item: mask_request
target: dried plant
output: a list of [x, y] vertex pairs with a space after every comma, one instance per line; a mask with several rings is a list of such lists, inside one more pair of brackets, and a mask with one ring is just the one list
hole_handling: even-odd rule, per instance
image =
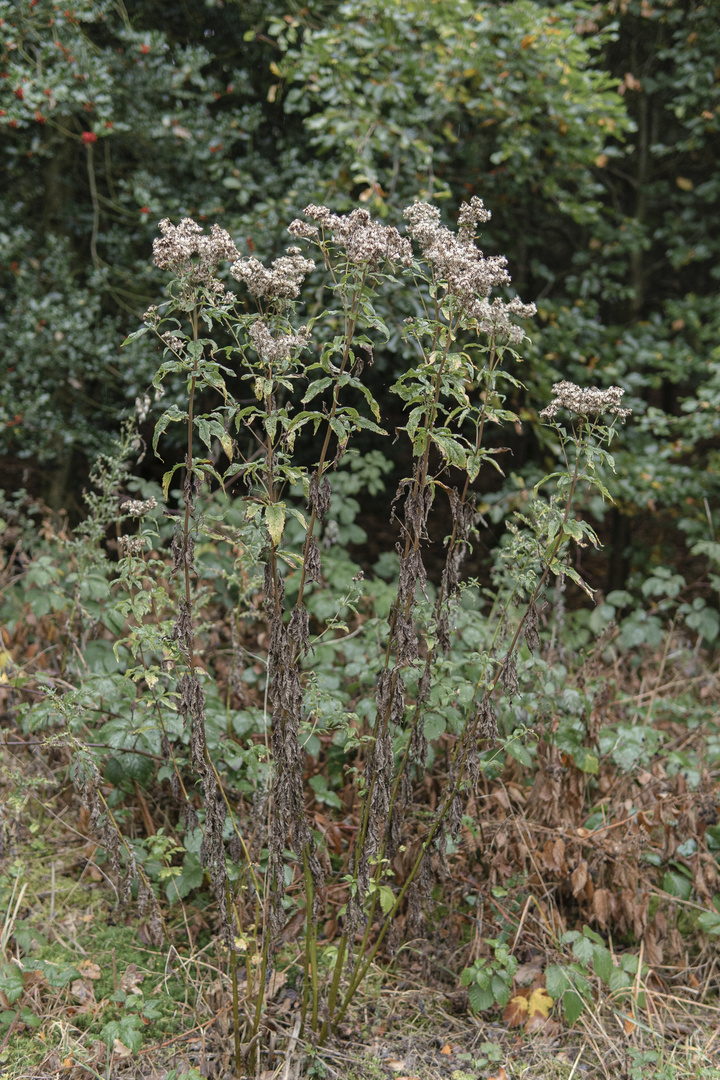
[[[313, 204], [289, 228], [290, 235], [318, 250], [313, 260], [293, 246], [268, 269], [257, 258], [242, 259], [227, 232], [214, 225], [207, 236], [194, 221], [162, 222], [154, 248], [156, 266], [173, 274], [166, 303], [150, 308], [136, 336], [153, 331], [165, 353], [153, 384], [159, 396], [168, 377], [185, 381], [187, 406], [171, 405], [156, 422], [153, 449], [172, 422], [186, 426], [185, 453], [166, 471], [162, 487], [167, 502], [176, 473], [180, 473], [179, 512], [169, 506], [173, 586], [159, 583], [155, 500], [127, 500], [120, 509], [139, 531], [121, 537], [119, 582], [127, 595], [118, 608], [132, 623], [124, 642], [139, 662], [130, 674], [148, 684], [146, 711], [162, 737], [162, 752], [187, 831], [202, 828], [200, 863], [211, 882], [233, 982], [236, 1059], [256, 1048], [267, 986], [287, 918], [289, 876], [303, 881], [305, 900], [302, 1023], [322, 1041], [339, 1025], [376, 954], [395, 927], [397, 914], [406, 904], [408, 932], [419, 933], [436, 875], [447, 874], [448, 838], [458, 839], [466, 803], [498, 738], [498, 701], [518, 693], [517, 655], [523, 639], [531, 651], [539, 646], [539, 613], [547, 583], [566, 575], [584, 585], [566, 559], [569, 543], [597, 542], [591, 529], [571, 513], [579, 483], [588, 481], [607, 495], [595, 472], [611, 463], [603, 447], [613, 435], [602, 416], [625, 419], [620, 390], [583, 390], [562, 382], [542, 416], [551, 422], [563, 407], [574, 415], [571, 434], [554, 424], [566, 459], [550, 498], [537, 497], [528, 514], [511, 523], [507, 581], [499, 589], [492, 641], [477, 656], [478, 679], [454, 739], [444, 792], [420, 834], [409, 810], [414, 785], [427, 766], [425, 721], [438, 706], [464, 587], [461, 568], [479, 523], [472, 486], [484, 467], [499, 469], [496, 451], [486, 445], [486, 428], [518, 419], [506, 406], [506, 388], [520, 385], [508, 369], [535, 306], [491, 296], [511, 283], [505, 259], [481, 252], [475, 230], [490, 217], [479, 198], [461, 206], [456, 233], [441, 225], [438, 208], [422, 202], [405, 209], [406, 235], [372, 220], [364, 208], [342, 217]], [[363, 753], [354, 777], [358, 826], [343, 883], [348, 895], [331, 973], [320, 965], [317, 927], [325, 906], [329, 859], [306, 812], [306, 756], [302, 744], [312, 686], [312, 634], [327, 630], [312, 621], [307, 596], [329, 588], [323, 573], [323, 543], [331, 543], [332, 477], [358, 431], [384, 436], [379, 406], [361, 376], [389, 333], [371, 302], [392, 272], [416, 290], [419, 314], [400, 327], [417, 360], [391, 387], [407, 414], [403, 431], [412, 448], [412, 470], [400, 483], [390, 509], [398, 534], [398, 584], [376, 661], [374, 721], [364, 729], [346, 729]], [[252, 610], [266, 621], [267, 739], [258, 752], [266, 779], [255, 786], [252, 836], [242, 833], [235, 805], [209, 749], [205, 668], [197, 652], [205, 593], [198, 586], [197, 542], [222, 527], [202, 509], [207, 493], [240, 479], [245, 486], [244, 523], [234, 534], [246, 562], [260, 577], [261, 604]], [[439, 511], [451, 521], [444, 570], [431, 600], [424, 557], [430, 515]], [[99, 824], [113, 864], [119, 867], [120, 838], [94, 776], [85, 770], [76, 782]], [[301, 322], [298, 310], [303, 280], [323, 265], [332, 309]], [[311, 430], [320, 451], [312, 467], [297, 464], [294, 446], [303, 429]], [[247, 937], [244, 1014], [240, 1008], [238, 943]], [[401, 851], [410, 862], [401, 885], [393, 885], [388, 867]], [[353, 580], [336, 600], [337, 612], [356, 601], [361, 585]], [[221, 277], [226, 263], [243, 292], [236, 296]], [[172, 619], [146, 619], [175, 597]], [[177, 762], [177, 748], [184, 740], [190, 749], [187, 769]], [[239, 379], [250, 395], [239, 401], [229, 389]], [[141, 874], [143, 903], [153, 902], [150, 886]], [[130, 862], [122, 871], [124, 883], [139, 868]], [[302, 544], [287, 538], [300, 527]], [[184, 731], [168, 722], [179, 716]]]

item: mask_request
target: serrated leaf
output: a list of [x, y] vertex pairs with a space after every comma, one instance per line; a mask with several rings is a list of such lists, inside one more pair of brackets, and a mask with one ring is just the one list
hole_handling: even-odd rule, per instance
[[584, 1004], [582, 998], [573, 991], [566, 991], [562, 999], [563, 1003], [564, 1016], [568, 1024], [573, 1025], [583, 1011]]
[[554, 1000], [558, 1000], [566, 990], [569, 990], [571, 984], [565, 971], [560, 965], [554, 964], [547, 967], [545, 972], [546, 980], [546, 989], [549, 994]]
[[593, 945], [593, 967], [595, 972], [600, 979], [608, 985], [614, 968], [611, 952], [604, 945]]
[[579, 961], [585, 965], [589, 965], [593, 957], [593, 945], [587, 938], [580, 936], [575, 942], [573, 946], [573, 954]]
[[475, 984], [469, 987], [468, 995], [468, 999], [471, 1009], [475, 1012], [479, 1012], [491, 1008], [495, 1003], [494, 995], [490, 989], [484, 989]]

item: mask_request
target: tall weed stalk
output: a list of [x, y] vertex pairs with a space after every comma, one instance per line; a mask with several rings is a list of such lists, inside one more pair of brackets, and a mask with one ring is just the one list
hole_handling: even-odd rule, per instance
[[[477, 227], [490, 218], [480, 199], [461, 207], [456, 233], [442, 226], [437, 208], [421, 202], [405, 209], [405, 234], [374, 221], [364, 209], [341, 217], [314, 205], [288, 227], [294, 240], [306, 242], [317, 263], [294, 245], [268, 268], [254, 258], [241, 258], [230, 236], [215, 224], [208, 235], [189, 218], [175, 226], [164, 219], [154, 246], [155, 264], [171, 274], [167, 301], [147, 311], [143, 326], [128, 341], [152, 331], [165, 349], [153, 386], [159, 399], [167, 381], [185, 386], [185, 404], [172, 403], [154, 425], [153, 450], [174, 423], [183, 425], [185, 450], [163, 475], [164, 516], [172, 528], [169, 575], [155, 499], [125, 503], [125, 519], [140, 522], [138, 535], [123, 538], [117, 585], [125, 593], [117, 608], [127, 624], [122, 646], [138, 660], [129, 670], [146, 702], [146, 723], [155, 726], [187, 836], [201, 829], [200, 864], [212, 884], [232, 981], [236, 1060], [256, 1057], [267, 987], [299, 885], [305, 896], [301, 1022], [321, 1042], [340, 1024], [379, 950], [399, 948], [398, 915], [403, 909], [406, 936], [417, 934], [432, 903], [433, 884], [448, 874], [448, 839], [458, 842], [468, 795], [507, 738], [498, 731], [498, 713], [518, 690], [517, 657], [522, 644], [537, 650], [544, 593], [550, 583], [568, 577], [587, 588], [567, 559], [570, 544], [598, 543], [591, 527], [572, 510], [580, 485], [592, 484], [608, 497], [598, 474], [613, 463], [607, 452], [622, 390], [583, 390], [563, 382], [541, 417], [555, 426], [565, 466], [539, 484], [528, 514], [510, 523], [506, 573], [489, 616], [477, 611], [488, 644], [473, 657], [476, 685], [462, 703], [441, 799], [420, 825], [412, 810], [413, 787], [422, 781], [428, 758], [428, 717], [458, 705], [452, 685], [455, 612], [463, 598], [462, 564], [479, 523], [472, 489], [482, 469], [502, 470], [487, 430], [518, 422], [505, 397], [522, 386], [512, 372], [533, 306], [491, 296], [511, 284], [504, 257], [485, 256], [476, 245]], [[362, 603], [363, 582], [343, 581], [330, 616], [315, 617], [311, 600], [330, 590], [322, 549], [332, 541], [332, 479], [359, 432], [385, 439], [380, 407], [363, 379], [363, 371], [398, 328], [385, 325], [373, 301], [384, 291], [402, 288], [416, 311], [398, 329], [416, 360], [391, 386], [407, 418], [400, 434], [410, 442], [412, 463], [389, 508], [397, 529], [398, 584], [385, 627], [377, 630], [374, 718], [366, 723], [349, 713], [341, 723], [352, 793], [353, 840], [342, 873], [332, 868], [324, 840], [306, 809], [308, 703], [319, 688], [311, 660], [317, 640], [349, 631], [344, 619]], [[209, 653], [202, 645], [203, 608], [210, 601], [195, 560], [198, 543], [213, 543], [228, 539], [245, 574], [247, 611], [266, 621], [265, 744], [255, 745], [254, 820], [239, 815], [239, 801], [211, 748], [207, 719]], [[345, 893], [341, 931], [331, 950], [318, 939], [330, 873]], [[430, 585], [424, 561], [431, 514], [447, 522], [445, 565], [438, 585]], [[78, 781], [108, 835], [120, 833], [84, 752]], [[330, 304], [301, 323], [299, 298], [304, 279], [312, 273]], [[244, 484], [242, 522], [230, 525], [217, 513], [218, 493]], [[314, 449], [314, 464], [298, 462], [297, 439]], [[218, 269], [228, 262], [241, 294], [229, 290]], [[554, 420], [561, 408], [572, 418], [568, 430]], [[247, 582], [255, 574], [261, 610]]]

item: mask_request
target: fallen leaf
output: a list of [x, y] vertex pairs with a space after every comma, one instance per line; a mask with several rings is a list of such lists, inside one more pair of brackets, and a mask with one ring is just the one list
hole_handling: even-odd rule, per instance
[[272, 999], [286, 983], [288, 977], [286, 972], [275, 971], [269, 981], [267, 992], [267, 998]]
[[453, 1051], [452, 1046], [448, 1043], [441, 1048], [440, 1053], [446, 1055], [452, 1055]]
[[574, 896], [578, 897], [581, 892], [584, 891], [588, 876], [588, 863], [583, 859], [574, 870], [571, 875], [572, 891]]
[[280, 933], [281, 940], [285, 942], [289, 942], [296, 939], [306, 922], [306, 914], [305, 909], [300, 909], [286, 922]]
[[113, 1044], [113, 1053], [119, 1058], [123, 1059], [132, 1055], [132, 1050], [129, 1048], [116, 1037]]
[[76, 966], [84, 978], [92, 980], [97, 980], [101, 978], [101, 969], [97, 964], [89, 960], [83, 960]]
[[554, 999], [547, 993], [546, 989], [542, 987], [538, 987], [532, 991], [528, 1003], [528, 1015], [531, 1019], [537, 1013], [541, 1014], [544, 1018], [548, 1017], [554, 1003]]
[[129, 964], [119, 982], [119, 989], [127, 993], [141, 994], [143, 992], [137, 987], [145, 978], [144, 973], [138, 971], [136, 964]]
[[92, 1011], [96, 1004], [92, 984], [81, 979], [77, 979], [72, 982], [70, 989], [70, 993], [80, 1004], [79, 1012], [87, 1012]]
[[515, 984], [522, 987], [531, 985], [538, 976], [542, 975], [544, 960], [539, 956], [534, 958], [530, 961], [519, 966], [515, 974]]
[[528, 1020], [528, 998], [522, 995], [518, 995], [510, 999], [503, 1012], [503, 1019], [509, 1028], [521, 1027]]
[[528, 1035], [535, 1034], [540, 1034], [546, 1037], [555, 1037], [560, 1031], [560, 1024], [551, 1018], [547, 1018], [537, 1011], [533, 1016], [529, 1018], [524, 1028], [524, 1033]]
[[404, 1059], [390, 1057], [385, 1059], [384, 1063], [386, 1067], [395, 1072], [400, 1072], [406, 1067], [406, 1063]]
[[488, 1080], [507, 1080], [507, 1074], [503, 1066], [500, 1066], [497, 1075], [493, 1077], [488, 1078]]
[[636, 1023], [629, 1017], [624, 1017], [624, 1026], [625, 1034], [628, 1035], [632, 1034], [636, 1027]]

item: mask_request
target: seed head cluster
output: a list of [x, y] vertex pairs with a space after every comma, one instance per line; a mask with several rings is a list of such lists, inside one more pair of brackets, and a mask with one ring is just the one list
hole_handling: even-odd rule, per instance
[[121, 550], [123, 556], [140, 556], [145, 548], [147, 538], [143, 536], [130, 536], [124, 535], [119, 538], [119, 543]]
[[623, 409], [620, 405], [625, 390], [616, 386], [612, 386], [605, 390], [594, 387], [583, 389], [566, 380], [553, 385], [553, 400], [539, 415], [541, 419], [552, 420], [562, 407], [582, 418], [586, 418], [607, 413], [617, 416], [623, 421], [631, 414], [631, 409]]
[[127, 500], [121, 504], [121, 511], [132, 517], [141, 517], [157, 507], [157, 500], [153, 497], [144, 501], [136, 500]]
[[[350, 263], [373, 270], [386, 262], [410, 266], [412, 262], [412, 251], [410, 242], [393, 227], [386, 227], [372, 220], [370, 213], [364, 209], [356, 209], [348, 215], [334, 215], [327, 207], [310, 204], [304, 210], [305, 216], [318, 223], [324, 233], [329, 233], [333, 243], [344, 251]], [[296, 218], [287, 229], [294, 237], [314, 238], [320, 236], [320, 229]]]
[[204, 234], [203, 228], [190, 218], [184, 218], [176, 227], [166, 217], [158, 224], [162, 235], [153, 241], [153, 253], [155, 265], [161, 269], [168, 269], [187, 277], [195, 284], [224, 288], [220, 283], [215, 281], [215, 273], [221, 261], [239, 259], [239, 253], [228, 232], [216, 224], [212, 224], [209, 236]]
[[232, 264], [231, 273], [236, 280], [245, 283], [250, 293], [256, 297], [263, 297], [269, 300], [280, 299], [295, 299], [299, 294], [303, 280], [314, 268], [314, 262], [303, 257], [299, 248], [289, 247], [286, 254], [272, 262], [270, 270], [255, 258], [240, 259]]
[[503, 256], [485, 256], [475, 243], [475, 226], [489, 220], [490, 215], [479, 198], [473, 197], [470, 202], [462, 204], [458, 220], [459, 227], [457, 234], [441, 225], [439, 209], [425, 202], [418, 202], [404, 210], [408, 232], [419, 245], [424, 257], [445, 285], [447, 293], [467, 316], [478, 321], [480, 330], [495, 338], [506, 338], [512, 344], [519, 344], [525, 336], [522, 328], [514, 324], [511, 317], [530, 318], [537, 312], [534, 304], [525, 305], [516, 297], [507, 304], [498, 299], [489, 302], [488, 298], [493, 288], [509, 285], [511, 278], [507, 271], [507, 259]]
[[306, 327], [300, 327], [297, 335], [282, 335], [274, 338], [271, 333], [266, 323], [261, 320], [256, 320], [249, 329], [249, 335], [257, 352], [267, 361], [274, 362], [289, 358], [293, 350], [306, 347], [308, 343], [308, 339], [306, 335]]

